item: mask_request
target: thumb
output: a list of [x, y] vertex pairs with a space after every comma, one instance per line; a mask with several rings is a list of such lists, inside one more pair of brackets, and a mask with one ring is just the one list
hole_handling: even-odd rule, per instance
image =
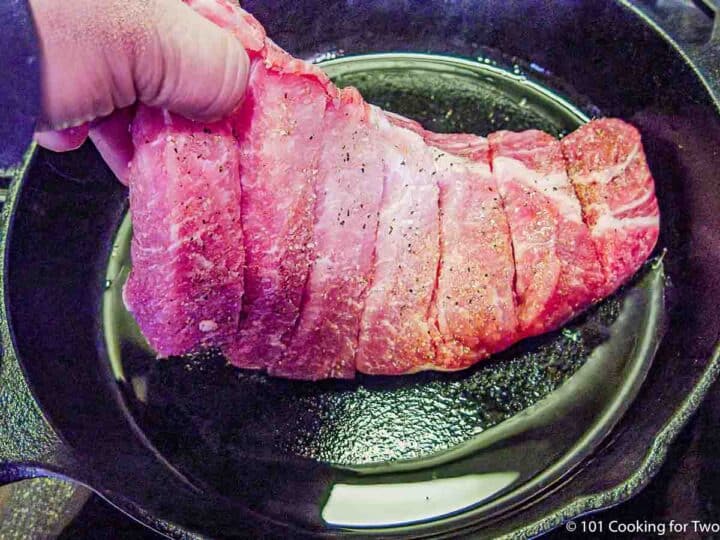
[[246, 86], [249, 60], [242, 46], [229, 32], [218, 27], [200, 16], [179, 0], [65, 0], [30, 0], [40, 41], [42, 61], [43, 103], [43, 128], [54, 130], [77, 126], [127, 106], [138, 100], [152, 106], [162, 107], [196, 120], [211, 120], [227, 114], [240, 103]]
[[154, 14], [155, 36], [156, 40], [148, 47], [143, 48], [136, 57], [134, 78], [139, 100], [147, 105], [161, 107], [195, 120], [216, 120], [230, 112], [241, 103], [247, 84], [249, 64], [248, 55], [238, 40], [227, 30], [222, 29], [200, 15], [185, 4], [176, 0], [156, 0], [157, 8]]

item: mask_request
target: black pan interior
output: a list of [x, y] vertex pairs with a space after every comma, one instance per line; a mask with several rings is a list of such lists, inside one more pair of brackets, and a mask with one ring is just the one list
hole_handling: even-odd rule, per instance
[[[605, 114], [627, 118], [642, 130], [649, 161], [657, 182], [663, 218], [661, 245], [669, 250], [663, 262], [672, 287], [669, 292], [683, 302], [670, 305], [669, 320], [693, 335], [691, 345], [676, 336], [662, 345], [653, 372], [661, 372], [668, 386], [683, 382], [680, 356], [688, 351], [700, 360], [717, 336], [712, 299], [717, 291], [707, 230], [717, 230], [718, 202], [716, 182], [717, 156], [690, 151], [717, 139], [717, 120], [707, 114], [714, 109], [702, 85], [673, 49], [621, 7], [613, 4], [559, 2], [550, 9], [543, 2], [470, 4], [466, 3], [325, 3], [321, 11], [305, 2], [279, 3], [271, 9], [261, 1], [245, 4], [258, 15], [281, 45], [304, 56], [339, 49], [358, 53], [387, 50], [431, 51], [472, 57], [485, 56], [489, 46], [527, 66], [536, 63], [568, 87], [558, 89], [588, 97]], [[37, 154], [17, 200], [8, 248], [6, 292], [17, 352], [38, 399], [51, 421], [85, 464], [77, 473], [111, 498], [123, 492], [129, 500], [164, 517], [201, 530], [221, 531], [248, 526], [205, 505], [157, 455], [128, 417], [127, 402], [119, 392], [106, 357], [100, 313], [106, 270], [116, 231], [126, 208], [126, 190], [116, 183], [89, 146], [69, 155]], [[219, 478], [226, 471], [269, 457], [263, 435], [280, 428], [286, 451], [353, 463], [359, 458], [335, 452], [332, 440], [302, 448], [302, 432], [312, 430], [317, 418], [301, 419], [296, 427], [280, 423], [271, 427], [252, 417], [246, 437], [228, 435], [233, 416], [223, 398], [240, 390], [253, 407], [283, 421], [288, 419], [282, 400], [293, 392], [310, 401], [328, 393], [328, 384], [311, 389], [248, 374], [229, 373], [219, 361], [159, 364], [152, 375], [165, 426], [196, 422], [192, 429], [206, 429], [212, 444], [180, 464], [181, 473], [197, 474], [227, 492]], [[438, 399], [457, 400], [461, 393], [497, 405], [487, 408], [487, 418], [472, 418], [472, 428], [487, 426], [525, 407], [529, 402], [507, 403], [502, 398], [504, 380], [477, 384], [489, 366], [483, 366], [462, 375], [421, 375], [399, 381], [367, 380], [332, 387], [330, 394], [407, 395], [407, 388], [438, 386]], [[554, 357], [561, 367], [553, 378], [543, 374], [538, 381], [549, 389], [561, 381], [564, 368], [573, 371], [589, 347], [605, 340], [604, 330], [617, 313], [617, 307], [597, 310], [583, 321], [592, 330], [578, 342], [561, 333], [520, 347], [508, 355], [526, 359], [524, 369], [536, 369], [533, 353], [545, 346], [557, 352], [543, 357], [545, 371]], [[297, 474], [312, 470], [319, 482], [334, 473], [306, 466], [289, 456], [278, 466], [257, 469], [271, 480], [297, 487]], [[316, 505], [326, 497], [326, 486], [309, 483], [302, 494], [305, 506], [282, 510], [287, 516], [320, 525]], [[382, 444], [373, 444], [374, 460], [409, 456], [388, 453]], [[169, 430], [166, 444], [180, 448], [188, 441]], [[337, 396], [318, 409], [330, 418]], [[193, 396], [195, 407], [178, 402], [178, 394]], [[251, 471], [247, 485], [265, 486]], [[229, 459], [225, 451], [234, 444], [241, 450]], [[439, 440], [452, 442], [457, 433], [443, 433]], [[162, 503], [164, 495], [175, 500], [177, 504]], [[514, 376], [505, 361], [505, 377]], [[158, 488], [156, 479], [166, 482], [167, 488]], [[459, 429], [468, 429], [459, 416]], [[475, 385], [462, 387], [467, 379]]]

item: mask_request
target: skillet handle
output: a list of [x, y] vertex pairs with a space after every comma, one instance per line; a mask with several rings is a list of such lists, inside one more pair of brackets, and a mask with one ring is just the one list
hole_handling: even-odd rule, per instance
[[[4, 347], [0, 368], [0, 443], [0, 484], [7, 483], [28, 478], [58, 474], [64, 469], [69, 457], [62, 442], [44, 417], [33, 397], [15, 355], [11, 353]], [[3, 343], [7, 344], [5, 330], [3, 328]], [[4, 319], [1, 324], [5, 327]]]
[[[71, 461], [66, 447], [45, 418], [34, 398], [13, 349], [5, 306], [3, 277], [0, 273], [0, 355], [0, 484], [7, 483], [28, 478], [60, 474]], [[0, 231], [0, 236], [5, 237], [8, 216], [7, 211], [3, 208]], [[0, 187], [0, 207], [4, 204], [8, 191], [6, 182], [1, 182]], [[4, 257], [4, 247], [0, 241], [0, 262]]]

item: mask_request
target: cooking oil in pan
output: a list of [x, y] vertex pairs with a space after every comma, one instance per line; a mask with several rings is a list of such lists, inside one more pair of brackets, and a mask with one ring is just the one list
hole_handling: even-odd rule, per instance
[[[632, 304], [650, 323], [660, 316], [627, 301], [637, 290], [652, 291], [655, 299], [662, 280], [648, 278], [594, 308], [561, 331], [525, 342], [473, 368], [457, 373], [424, 373], [402, 377], [358, 377], [352, 381], [322, 381], [315, 383], [282, 380], [228, 366], [217, 354], [209, 353], [188, 358], [156, 359], [123, 304], [121, 292], [130, 267], [130, 223], [127, 217], [119, 229], [109, 266], [104, 301], [105, 340], [114, 373], [124, 389], [130, 410], [155, 446], [174, 464], [209, 483], [222, 483], [223, 477], [242, 473], [244, 455], [261, 453], [266, 456], [301, 456], [349, 467], [372, 467], [390, 463], [417, 463], [459, 448], [469, 448], [484, 436], [498, 437], [497, 424], [512, 426], [516, 437], [519, 424], [503, 422], [543, 400], [579, 370], [598, 346], [617, 351], [611, 359], [606, 358], [608, 379], [596, 387], [624, 389], [621, 374], [637, 364], [645, 366], [648, 359], [612, 349], [616, 335], [628, 334], [617, 328], [639, 324], [636, 316], [626, 323], [621, 315]], [[371, 103], [415, 119], [431, 130], [484, 134], [501, 129], [540, 129], [561, 136], [587, 120], [583, 110], [520, 73], [483, 62], [416, 54], [380, 54], [332, 59], [322, 66], [340, 86], [355, 85]], [[596, 406], [600, 397], [592, 395], [593, 385], [584, 387], [585, 397]], [[571, 444], [572, 433], [561, 434], [550, 431], [546, 434]], [[558, 393], [561, 400], [580, 399]], [[217, 461], [206, 456], [223, 456], [217, 469]], [[548, 441], [549, 449], [561, 443]]]

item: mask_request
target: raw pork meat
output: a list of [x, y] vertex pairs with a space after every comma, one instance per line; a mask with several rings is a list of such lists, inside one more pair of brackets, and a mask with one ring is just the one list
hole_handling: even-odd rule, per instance
[[400, 374], [429, 369], [457, 371], [525, 338], [555, 329], [623, 284], [650, 254], [658, 238], [659, 218], [654, 188], [637, 131], [621, 120], [597, 119], [560, 141], [539, 131], [493, 133], [488, 136], [431, 133], [415, 122], [366, 104], [354, 88], [337, 89], [318, 67], [293, 58], [266, 37], [263, 28], [252, 16], [225, 0], [192, 0], [187, 3], [209, 19], [233, 32], [248, 50], [252, 64], [247, 100], [232, 117], [208, 127], [142, 108], [133, 122], [135, 149], [129, 181], [134, 232], [133, 269], [124, 295], [147, 340], [162, 355], [183, 354], [207, 347], [219, 347], [234, 365], [297, 379], [350, 378], [356, 373]]
[[240, 367], [270, 367], [281, 357], [285, 346], [283, 339], [293, 328], [298, 317], [303, 291], [313, 256], [312, 242], [315, 200], [315, 187], [319, 164], [324, 114], [328, 98], [322, 86], [312, 77], [304, 76], [301, 71], [291, 76], [268, 70], [263, 63], [255, 63], [251, 72], [249, 89], [245, 104], [235, 120], [240, 152], [241, 180], [244, 195], [242, 203], [242, 226], [246, 244], [245, 294], [239, 332], [228, 354], [231, 361]]
[[292, 378], [298, 373], [308, 374], [313, 378], [336, 377], [353, 377], [359, 328], [368, 289], [373, 275], [375, 242], [386, 167], [377, 157], [382, 150], [379, 134], [383, 119], [380, 111], [363, 103], [356, 91], [343, 91], [339, 102], [325, 113], [326, 127], [322, 138], [335, 142], [323, 146], [318, 166], [316, 216], [313, 241], [315, 260], [307, 282], [302, 312], [296, 329], [288, 338], [290, 346], [280, 362], [268, 370], [273, 374]]
[[451, 137], [434, 135], [425, 139], [440, 148], [436, 158], [437, 176], [440, 189], [441, 227], [441, 253], [442, 263], [438, 277], [435, 308], [438, 329], [442, 339], [438, 346], [438, 363], [445, 369], [458, 369], [505, 348], [515, 341], [518, 323], [513, 287], [514, 266], [510, 232], [497, 181], [491, 170], [488, 140], [473, 136], [459, 136]]
[[531, 130], [520, 133], [497, 132], [490, 135], [493, 171], [498, 183], [510, 226], [515, 262], [515, 288], [518, 304], [519, 338], [540, 334], [560, 324], [577, 312], [599, 298], [598, 293], [603, 281], [600, 265], [586, 225], [582, 221], [581, 207], [568, 178], [559, 141], [544, 132]]
[[238, 147], [227, 123], [201, 125], [152, 109], [140, 106], [133, 127], [134, 157], [129, 170], [130, 204], [133, 227], [132, 254], [133, 267], [124, 291], [124, 301], [153, 347], [162, 357], [196, 351], [206, 346], [220, 346], [230, 342], [236, 334], [243, 293], [244, 242], [241, 221], [241, 191]]
[[647, 164], [638, 131], [630, 125], [617, 119], [598, 119], [580, 128], [562, 140], [562, 147], [567, 164], [567, 170], [583, 209], [584, 218], [590, 230], [604, 274], [604, 285], [599, 292], [602, 297], [615, 290], [632, 275], [647, 257], [657, 242], [659, 231], [658, 221], [659, 211], [654, 189], [654, 182]]

